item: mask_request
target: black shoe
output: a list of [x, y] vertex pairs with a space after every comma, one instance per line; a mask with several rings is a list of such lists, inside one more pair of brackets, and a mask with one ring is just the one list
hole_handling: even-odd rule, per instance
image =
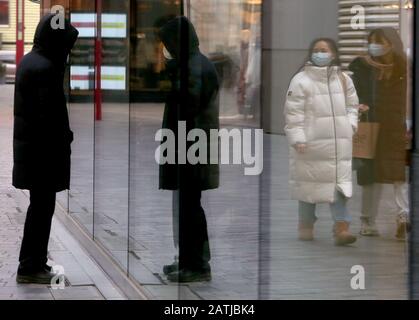
[[191, 282], [198, 282], [211, 281], [212, 278], [210, 270], [203, 270], [197, 271], [185, 269], [182, 269], [182, 270], [175, 272], [170, 273], [167, 277], [169, 281], [174, 282], [182, 283]]
[[179, 268], [179, 266], [178, 262], [173, 262], [172, 264], [163, 266], [163, 273], [166, 275], [171, 274], [169, 273], [177, 272]]
[[45, 269], [42, 270], [37, 272], [31, 273], [23, 273], [18, 271], [16, 278], [16, 282], [18, 283], [22, 283], [30, 284], [28, 283], [37, 284], [42, 284], [51, 285], [53, 280], [57, 275], [57, 274]]
[[46, 264], [45, 263], [44, 269], [49, 272], [52, 272], [53, 268], [50, 266]]
[[[30, 271], [28, 271], [33, 269], [29, 268], [25, 268], [21, 266], [23, 265], [19, 265], [17, 273], [18, 272], [20, 274], [35, 273]], [[43, 267], [43, 269], [49, 272], [51, 272], [53, 271], [53, 267], [48, 265], [49, 264], [45, 264]]]

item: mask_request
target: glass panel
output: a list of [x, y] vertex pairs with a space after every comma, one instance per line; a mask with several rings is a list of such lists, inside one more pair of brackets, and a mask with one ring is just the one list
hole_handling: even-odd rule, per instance
[[125, 270], [128, 266], [128, 258], [127, 254], [128, 242], [128, 212], [129, 136], [129, 94], [127, 81], [129, 68], [128, 54], [129, 46], [128, 36], [129, 6], [129, 1], [114, 1], [108, 0], [102, 2], [102, 15], [99, 7], [96, 9], [101, 21], [101, 42], [96, 44], [101, 46], [101, 54], [99, 58], [101, 67], [100, 71], [102, 98], [103, 102], [101, 106], [98, 105], [98, 93], [96, 93], [95, 149], [94, 202], [94, 234], [95, 240], [101, 243]]
[[219, 75], [222, 80], [222, 85], [220, 107], [220, 119], [224, 124], [232, 125], [259, 126], [260, 104], [261, 64], [261, 1], [248, 1], [244, 0], [232, 1], [213, 1], [191, 0], [189, 4], [190, 19], [193, 21], [199, 35], [201, 43], [201, 50], [207, 54], [215, 64]]
[[[407, 278], [408, 274], [406, 225], [409, 218], [407, 156], [406, 134], [409, 124], [410, 79], [411, 21], [412, 10], [398, 1], [264, 1], [266, 34], [264, 45], [264, 132], [272, 132], [266, 137], [265, 170], [263, 178], [263, 236], [269, 246], [262, 251], [262, 298], [277, 299], [406, 299], [408, 295]], [[359, 125], [357, 111], [360, 102], [363, 106]], [[352, 150], [353, 130], [359, 126]], [[336, 52], [334, 42], [340, 51], [340, 63]], [[378, 126], [376, 134], [368, 133]], [[332, 40], [314, 40], [327, 37]]]
[[[197, 30], [201, 51], [215, 64], [220, 82], [220, 94], [219, 111], [220, 129], [232, 133], [236, 131], [240, 134], [229, 142], [229, 154], [242, 160], [237, 164], [233, 164], [232, 158], [227, 164], [221, 158], [220, 173], [220, 185], [216, 189], [202, 192], [202, 205], [207, 217], [211, 255], [212, 281], [191, 285], [192, 290], [199, 296], [205, 299], [258, 299], [259, 251], [259, 175], [246, 175], [248, 164], [244, 163], [243, 150], [239, 146], [239, 153], [235, 148], [240, 141], [245, 145], [250, 145], [254, 155], [257, 151], [255, 141], [255, 129], [260, 127], [261, 46], [261, 3], [257, 1], [208, 1], [190, 0], [190, 17]], [[263, 157], [259, 154], [258, 160], [261, 166]], [[225, 147], [221, 139], [221, 151]], [[246, 137], [246, 132], [252, 134]]]
[[71, 187], [69, 201], [69, 211], [85, 228], [92, 236], [94, 231], [93, 220], [94, 170], [94, 130], [95, 126], [94, 81], [95, 44], [94, 37], [86, 37], [83, 31], [84, 25], [80, 18], [87, 13], [92, 16], [94, 10], [94, 6], [85, 2], [76, 1], [72, 0], [70, 4], [70, 15], [71, 23], [79, 30], [80, 35], [72, 51], [70, 58], [70, 80], [69, 84], [70, 90], [70, 121], [75, 137], [72, 147], [72, 164]]
[[9, 23], [9, 0], [0, 0], [0, 25], [8, 25]]
[[[244, 176], [244, 164], [221, 164], [221, 186], [217, 185], [218, 176], [217, 169], [198, 165], [176, 166], [160, 168], [164, 179], [159, 179], [159, 167], [155, 158], [156, 151], [160, 144], [155, 137], [161, 126], [173, 129], [171, 124], [185, 120], [189, 128], [202, 129], [209, 134], [209, 128], [217, 129], [221, 119], [221, 127], [228, 130], [237, 129], [239, 140], [234, 139], [234, 143], [241, 143], [244, 129], [259, 127], [260, 116], [259, 93], [260, 88], [261, 24], [261, 5], [246, 1], [186, 1], [185, 7], [198, 34], [202, 58], [185, 42], [184, 47], [189, 48], [187, 67], [176, 66], [169, 70], [174, 63], [164, 57], [162, 37], [155, 37], [163, 26], [180, 12], [179, 1], [134, 1], [131, 30], [137, 30], [131, 34], [131, 66], [130, 235], [130, 275], [142, 284], [150, 296], [156, 299], [172, 298], [187, 299], [249, 299], [258, 297], [258, 244], [259, 176]], [[174, 276], [164, 274], [163, 267], [178, 259], [181, 265], [200, 273], [204, 278], [208, 276], [207, 248], [208, 242], [211, 250], [212, 282], [203, 281], [186, 285], [172, 286]], [[177, 32], [175, 26], [168, 38], [179, 39], [173, 46], [178, 48], [182, 41], [186, 41], [188, 32]], [[194, 121], [183, 114], [194, 102], [199, 111]], [[215, 75], [214, 70], [219, 78], [219, 106], [217, 102]], [[226, 32], [222, 34], [213, 28], [218, 24]], [[189, 74], [193, 80], [184, 81], [181, 74]], [[227, 154], [233, 154], [233, 143], [227, 147]], [[200, 178], [195, 180], [191, 171], [199, 172]], [[243, 184], [246, 186], [246, 197], [241, 193]], [[209, 238], [205, 236], [208, 223]], [[203, 83], [195, 87], [195, 81]], [[180, 76], [170, 76], [179, 72]]]
[[[408, 295], [408, 247], [406, 232], [409, 225], [409, 159], [411, 119], [413, 28], [413, 1], [261, 0], [145, 0], [103, 1], [101, 20], [102, 41], [96, 41], [95, 14], [98, 9], [90, 1], [72, 0], [72, 20], [79, 24], [82, 34], [72, 54], [70, 117], [76, 138], [73, 147], [72, 188], [68, 202], [70, 211], [153, 299], [366, 299], [385, 298], [406, 299]], [[175, 159], [181, 152], [179, 141], [179, 121], [186, 121], [187, 129], [226, 129], [219, 139], [219, 173], [199, 164], [175, 165], [170, 169], [172, 185], [161, 185], [158, 147], [162, 144], [156, 135], [162, 127], [175, 129]], [[182, 12], [192, 23], [199, 38], [201, 57], [191, 41], [190, 33], [174, 31], [166, 41], [159, 30]], [[200, 280], [179, 285], [175, 276], [164, 274], [162, 267], [180, 259], [181, 267], [194, 271]], [[95, 61], [100, 64], [102, 105], [94, 82]], [[207, 57], [215, 68], [219, 84], [218, 93], [210, 64], [206, 64]], [[182, 62], [177, 55], [180, 44], [189, 58]], [[68, 200], [64, 194], [59, 197], [65, 206]], [[211, 266], [213, 280], [209, 281], [209, 270], [207, 263]], [[99, 44], [100, 55], [94, 55]]]
[[137, 0], [132, 2], [131, 13], [131, 62], [130, 93], [131, 97], [130, 136], [130, 219], [129, 268], [130, 276], [143, 285], [146, 292], [151, 298], [175, 299], [193, 296], [188, 287], [177, 289], [177, 286], [166, 286], [162, 274], [163, 265], [172, 263], [178, 254], [174, 244], [173, 230], [177, 227], [172, 221], [172, 191], [159, 191], [159, 167], [155, 159], [155, 151], [159, 144], [155, 139], [156, 132], [162, 127], [165, 95], [170, 88], [170, 83], [164, 70], [165, 66], [160, 43], [157, 38], [158, 26], [170, 16], [176, 16], [180, 14], [180, 9], [179, 1], [151, 1]]

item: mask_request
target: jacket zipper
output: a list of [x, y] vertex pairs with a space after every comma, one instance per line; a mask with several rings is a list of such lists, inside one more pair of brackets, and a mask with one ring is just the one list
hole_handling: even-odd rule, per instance
[[331, 67], [327, 67], [327, 77], [329, 96], [330, 100], [333, 119], [334, 134], [335, 146], [335, 155], [336, 169], [335, 173], [336, 179], [336, 188], [338, 184], [338, 157], [337, 146], [338, 148], [337, 141], [337, 135], [336, 124], [335, 111], [333, 99], [331, 94], [330, 79], [332, 73], [331, 71], [329, 75], [329, 68]]

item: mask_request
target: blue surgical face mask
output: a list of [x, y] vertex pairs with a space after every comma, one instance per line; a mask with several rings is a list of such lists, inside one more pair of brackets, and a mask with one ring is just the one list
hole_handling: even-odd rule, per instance
[[332, 54], [328, 52], [315, 52], [314, 54], [313, 52], [311, 59], [313, 63], [317, 66], [322, 67], [330, 65], [333, 60]]
[[388, 50], [386, 50], [385, 46], [381, 44], [371, 43], [368, 47], [369, 54], [373, 57], [378, 57], [382, 56], [386, 54]]

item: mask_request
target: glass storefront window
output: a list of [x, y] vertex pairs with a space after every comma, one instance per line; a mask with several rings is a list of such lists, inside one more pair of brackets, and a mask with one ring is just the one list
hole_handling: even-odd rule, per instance
[[[76, 137], [73, 147], [72, 189], [69, 194], [69, 212], [110, 255], [130, 278], [140, 284], [147, 296], [156, 299], [307, 299], [408, 298], [408, 269], [409, 185], [412, 118], [413, 45], [412, 6], [401, 1], [343, 1], [193, 0], [146, 0], [102, 1], [100, 9], [90, 2], [71, 0], [68, 15], [82, 33], [70, 58], [70, 118]], [[177, 187], [161, 187], [162, 168], [157, 162], [159, 145], [156, 133], [170, 121], [188, 119], [190, 107], [205, 105], [209, 111], [194, 118], [192, 128], [221, 129], [231, 134], [227, 150], [232, 159], [240, 151], [240, 162], [221, 164], [213, 173], [220, 181], [204, 188], [193, 180], [187, 167], [176, 166], [174, 174]], [[164, 266], [178, 261], [185, 250], [185, 233], [189, 236], [187, 244], [199, 242], [198, 254], [206, 281], [175, 282]], [[361, 140], [362, 129], [375, 136], [373, 156], [358, 155], [354, 149]], [[178, 31], [174, 18], [185, 15], [195, 29], [199, 47], [193, 33]], [[245, 151], [251, 152], [247, 160], [261, 161], [263, 169], [258, 175], [246, 175]], [[263, 154], [258, 154], [256, 142], [258, 129], [263, 129]], [[161, 29], [171, 23], [174, 44], [165, 39]], [[186, 44], [187, 59], [183, 62], [179, 43]], [[201, 67], [208, 61], [217, 76]], [[365, 282], [352, 282], [361, 271]], [[205, 181], [207, 170], [198, 173]], [[207, 261], [211, 268], [211, 281], [208, 274]], [[193, 213], [186, 220], [184, 212]]]
[[214, 61], [221, 79], [223, 88], [221, 96], [222, 101], [220, 113], [222, 122], [228, 124], [244, 123], [248, 125], [259, 126], [261, 71], [261, 1], [207, 1], [193, 0], [188, 2], [191, 21], [193, 21], [201, 38], [201, 50]]
[[0, 25], [8, 25], [9, 23], [9, 0], [1, 0], [0, 3]]

